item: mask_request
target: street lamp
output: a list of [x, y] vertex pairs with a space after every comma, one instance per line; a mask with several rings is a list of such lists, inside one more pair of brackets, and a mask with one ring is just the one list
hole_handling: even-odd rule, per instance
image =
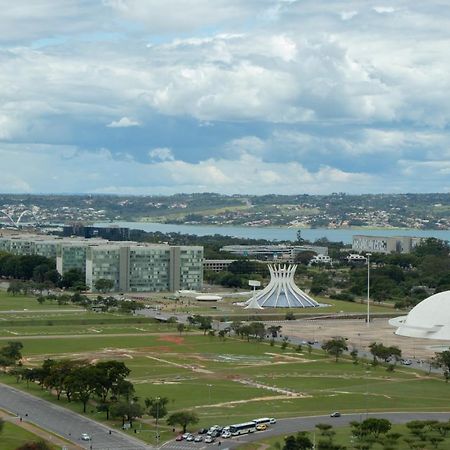
[[371, 253], [366, 253], [367, 259], [367, 326], [369, 326], [370, 322], [370, 259]]

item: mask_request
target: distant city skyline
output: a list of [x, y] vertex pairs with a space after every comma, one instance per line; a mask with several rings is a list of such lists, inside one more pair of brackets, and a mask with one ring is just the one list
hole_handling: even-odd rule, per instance
[[184, 192], [319, 194], [334, 192], [363, 193], [450, 192], [450, 108], [447, 97], [450, 86], [450, 11], [440, 2], [326, 0], [38, 0], [15, 4], [2, 0], [0, 48], [0, 192], [23, 193], [98, 193], [151, 195]]

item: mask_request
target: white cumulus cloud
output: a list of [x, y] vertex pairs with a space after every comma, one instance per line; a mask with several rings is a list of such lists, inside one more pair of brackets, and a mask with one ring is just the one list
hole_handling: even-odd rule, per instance
[[113, 121], [107, 125], [107, 127], [112, 128], [122, 128], [139, 126], [141, 125], [139, 121], [131, 119], [127, 117], [123, 117], [116, 121]]

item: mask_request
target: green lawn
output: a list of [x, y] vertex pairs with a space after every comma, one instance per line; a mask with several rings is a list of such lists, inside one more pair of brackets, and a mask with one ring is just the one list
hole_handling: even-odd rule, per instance
[[37, 302], [36, 297], [28, 295], [19, 294], [15, 295], [10, 294], [0, 289], [0, 311], [15, 310], [20, 311], [27, 310], [31, 310], [35, 311], [53, 309], [79, 309], [79, 307], [70, 304], [64, 305], [58, 305], [57, 302], [52, 301], [52, 302], [47, 301], [41, 305]]
[[[249, 420], [257, 416], [291, 417], [304, 415], [327, 414], [335, 409], [342, 412], [389, 411], [415, 411], [447, 411], [450, 386], [437, 376], [429, 376], [419, 371], [400, 367], [394, 372], [387, 372], [384, 366], [373, 367], [364, 363], [356, 365], [346, 358], [336, 363], [320, 351], [297, 353], [290, 349], [283, 350], [278, 346], [228, 338], [224, 341], [199, 334], [180, 335], [175, 333], [171, 335], [131, 336], [119, 337], [109, 336], [50, 339], [28, 339], [23, 341], [26, 363], [34, 366], [47, 357], [59, 358], [121, 359], [131, 370], [130, 378], [140, 399], [153, 396], [167, 396], [170, 400], [169, 411], [192, 408], [200, 415], [200, 426], [233, 421]], [[154, 440], [153, 422], [145, 420], [140, 437], [150, 442]], [[55, 402], [55, 397], [32, 384], [28, 390], [34, 394]], [[88, 413], [93, 419], [104, 420], [104, 414], [95, 412], [95, 405], [91, 403]], [[60, 404], [81, 413], [81, 404], [73, 402], [69, 404], [62, 398]], [[13, 377], [2, 377], [1, 380], [27, 390], [25, 383], [17, 384]], [[170, 438], [172, 431], [162, 424], [163, 437]]]
[[[9, 422], [5, 422], [3, 430], [0, 434], [0, 450], [14, 450], [18, 447], [26, 443], [31, 441], [36, 442], [42, 440], [41, 438], [17, 425], [13, 424]], [[60, 447], [52, 446], [55, 450]]]

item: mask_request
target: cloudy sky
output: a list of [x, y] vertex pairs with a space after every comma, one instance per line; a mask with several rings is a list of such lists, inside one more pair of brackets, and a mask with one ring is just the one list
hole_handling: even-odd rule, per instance
[[450, 192], [450, 11], [447, 1], [293, 0], [44, 0], [20, 1], [0, 0], [0, 192], [166, 194], [180, 192], [263, 193], [398, 192]]

